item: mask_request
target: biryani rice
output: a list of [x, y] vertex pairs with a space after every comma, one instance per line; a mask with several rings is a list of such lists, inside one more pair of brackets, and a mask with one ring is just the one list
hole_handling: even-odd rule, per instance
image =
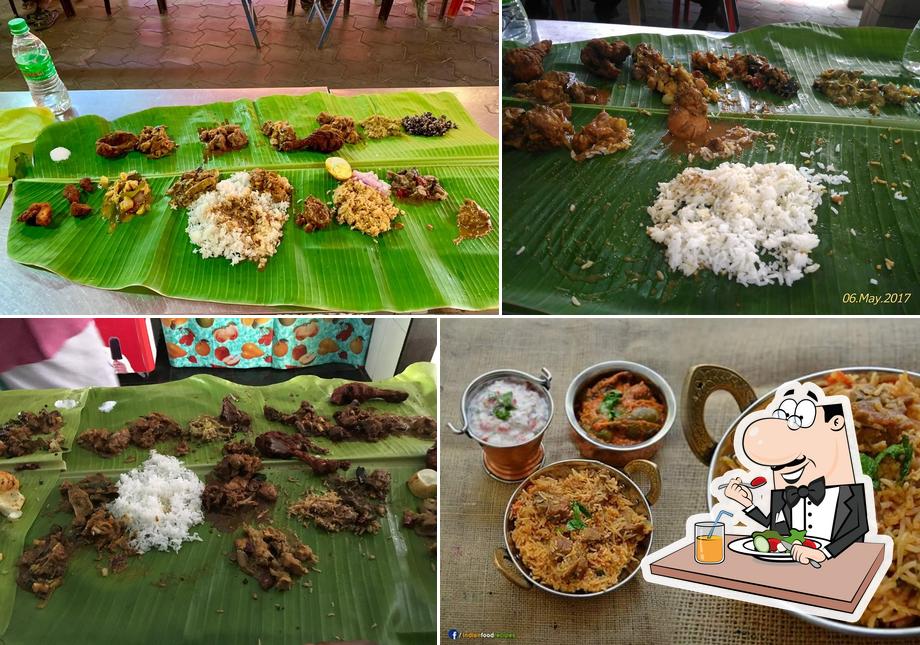
[[[519, 558], [535, 581], [560, 591], [572, 593], [605, 591], [616, 584], [625, 569], [634, 569], [645, 552], [638, 547], [649, 537], [652, 528], [648, 517], [636, 510], [637, 503], [628, 499], [621, 491], [616, 477], [608, 471], [592, 467], [574, 468], [566, 475], [544, 475], [532, 479], [514, 502], [511, 514], [513, 525], [511, 540]], [[565, 522], [547, 512], [547, 504], [562, 504], [566, 508], [574, 503], [580, 504], [591, 515], [584, 520], [586, 528], [570, 530]], [[559, 552], [557, 540], [561, 537], [571, 542], [571, 550], [564, 555]], [[588, 528], [603, 531], [603, 539], [587, 539]]]

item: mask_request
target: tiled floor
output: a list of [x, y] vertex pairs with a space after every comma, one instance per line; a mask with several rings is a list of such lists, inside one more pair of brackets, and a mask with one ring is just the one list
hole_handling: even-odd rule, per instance
[[[846, 0], [736, 0], [742, 30], [779, 22], [809, 21], [832, 26], [855, 26], [859, 24], [861, 10], [848, 9]], [[644, 0], [645, 10], [644, 25], [672, 27], [672, 0]], [[590, 0], [564, 0], [568, 19], [595, 22], [602, 22], [595, 16], [595, 4]], [[548, 7], [551, 3], [546, 0], [528, 0], [527, 5], [531, 17], [551, 17], [547, 15], [539, 15], [538, 6]], [[621, 0], [616, 17], [608, 22], [628, 23], [628, 0]], [[689, 26], [693, 24], [699, 14], [699, 5], [691, 2]], [[599, 0], [602, 4], [610, 0]], [[685, 0], [681, 0], [682, 7]]]
[[[112, 17], [106, 16], [102, 0], [76, 0], [74, 18], [61, 17], [51, 29], [39, 33], [51, 51], [61, 77], [70, 89], [152, 88], [271, 87], [324, 85], [334, 88], [496, 85], [498, 72], [498, 0], [477, 0], [474, 15], [441, 22], [437, 20], [440, 0], [429, 0], [429, 19], [423, 23], [417, 21], [412, 0], [396, 0], [386, 25], [377, 20], [378, 9], [371, 0], [352, 0], [350, 15], [340, 11], [323, 50], [315, 49], [322, 29], [317, 21], [309, 24], [298, 2], [295, 17], [286, 16], [286, 0], [255, 0], [261, 51], [254, 47], [240, 2], [232, 0], [167, 0], [168, 14], [159, 16], [155, 0], [112, 0]], [[10, 37], [5, 27], [0, 38], [0, 90], [25, 90], [25, 84], [9, 55]]]

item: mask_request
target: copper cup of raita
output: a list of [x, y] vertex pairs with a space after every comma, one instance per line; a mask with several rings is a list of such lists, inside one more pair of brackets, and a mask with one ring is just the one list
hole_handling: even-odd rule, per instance
[[539, 377], [513, 369], [499, 369], [482, 374], [468, 385], [461, 400], [462, 427], [458, 429], [448, 422], [448, 427], [457, 434], [467, 434], [481, 446], [483, 453], [483, 465], [490, 476], [505, 482], [518, 482], [542, 466], [545, 457], [542, 442], [543, 435], [552, 420], [554, 407], [549, 391], [552, 375], [543, 367]]

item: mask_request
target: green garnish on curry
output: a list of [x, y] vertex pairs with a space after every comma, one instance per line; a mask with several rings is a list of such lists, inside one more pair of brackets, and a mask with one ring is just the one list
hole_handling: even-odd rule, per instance
[[498, 396], [498, 403], [493, 407], [492, 414], [497, 418], [504, 421], [509, 419], [512, 410], [517, 409], [513, 403], [513, 396], [512, 392], [506, 392]]
[[617, 390], [610, 390], [605, 395], [599, 407], [599, 413], [609, 419], [613, 419], [620, 415], [616, 408], [618, 407], [622, 398], [622, 393]]
[[907, 435], [903, 435], [900, 443], [891, 445], [873, 457], [860, 452], [860, 459], [863, 472], [872, 479], [874, 489], [879, 489], [880, 483], [878, 472], [879, 466], [883, 459], [890, 457], [900, 462], [900, 470], [898, 483], [902, 483], [910, 472], [911, 465], [913, 458], [913, 447]]

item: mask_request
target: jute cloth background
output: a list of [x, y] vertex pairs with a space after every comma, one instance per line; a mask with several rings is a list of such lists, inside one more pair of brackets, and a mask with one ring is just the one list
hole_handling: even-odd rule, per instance
[[[548, 462], [580, 456], [568, 435], [564, 409], [564, 392], [574, 376], [586, 366], [605, 360], [623, 359], [642, 363], [661, 373], [679, 398], [688, 368], [699, 363], [714, 363], [733, 368], [746, 378], [759, 396], [787, 380], [825, 369], [861, 365], [884, 366], [915, 370], [920, 366], [920, 322], [904, 320], [689, 320], [533, 319], [442, 320], [441, 329], [441, 631], [443, 643], [448, 629], [479, 632], [512, 631], [519, 643], [705, 643], [807, 644], [872, 643], [869, 639], [848, 637], [810, 624], [778, 610], [648, 584], [637, 574], [628, 584], [604, 596], [576, 601], [513, 586], [492, 565], [492, 552], [503, 543], [501, 527], [505, 506], [516, 486], [495, 481], [483, 472], [480, 447], [471, 438], [452, 434], [445, 423], [460, 421], [460, 397], [468, 383], [483, 372], [505, 367], [536, 373], [545, 365], [554, 375], [551, 389], [557, 411], [544, 439]], [[706, 467], [689, 451], [678, 420], [655, 458], [663, 477], [662, 496], [653, 509], [655, 527], [653, 550], [681, 537], [686, 516], [706, 510]], [[739, 412], [728, 395], [711, 397], [706, 417], [711, 431], [720, 436]]]

